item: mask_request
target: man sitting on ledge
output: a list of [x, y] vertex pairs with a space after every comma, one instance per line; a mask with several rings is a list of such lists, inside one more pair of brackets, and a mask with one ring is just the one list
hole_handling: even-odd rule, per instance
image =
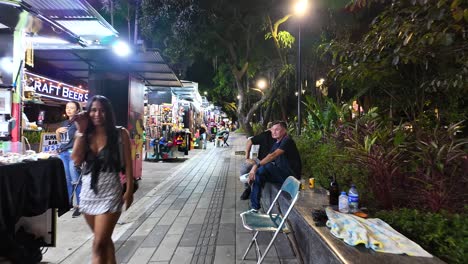
[[[240, 175], [243, 175], [247, 173], [251, 170], [253, 165], [255, 164], [255, 160], [251, 159], [250, 154], [252, 145], [259, 145], [257, 156], [258, 159], [261, 160], [267, 156], [276, 140], [272, 138], [270, 130], [272, 126], [272, 122], [268, 122], [267, 126], [267, 130], [266, 130], [259, 134], [255, 136], [249, 138], [246, 143], [246, 158], [245, 162], [241, 166]], [[241, 196], [241, 200], [247, 200], [250, 198], [251, 188], [247, 182], [245, 185], [245, 189]]]
[[271, 130], [272, 138], [276, 140], [268, 155], [261, 160], [256, 160], [256, 164], [252, 168], [249, 174], [249, 182], [252, 183], [251, 204], [252, 209], [257, 210], [261, 208], [260, 204], [261, 190], [265, 183], [268, 182], [282, 184], [288, 176], [294, 176], [298, 179], [300, 179], [301, 171], [301, 162], [299, 153], [295, 143], [292, 138], [287, 135], [287, 124], [283, 121], [274, 121]]

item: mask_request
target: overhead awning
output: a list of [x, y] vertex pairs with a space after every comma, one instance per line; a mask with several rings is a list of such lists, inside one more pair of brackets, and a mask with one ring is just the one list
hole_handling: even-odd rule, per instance
[[[69, 76], [81, 81], [88, 82], [90, 70], [112, 70], [129, 72], [144, 81], [146, 86], [157, 87], [178, 87], [182, 86], [177, 77], [156, 51], [134, 52], [127, 57], [118, 57], [108, 46], [118, 37], [118, 33], [86, 0], [0, 0], [0, 27], [6, 27], [13, 29], [19, 24], [27, 24], [25, 31], [33, 44], [35, 60], [39, 60], [50, 65]], [[27, 17], [29, 23], [19, 23], [20, 14], [29, 13]]]
[[184, 81], [181, 81], [182, 85], [181, 87], [174, 87], [172, 88], [172, 92], [176, 95], [178, 99], [183, 100], [189, 101], [197, 110], [198, 111], [200, 111], [202, 104], [202, 99], [199, 93], [198, 88], [198, 83], [189, 81], [182, 80]]
[[35, 55], [36, 59], [40, 60], [79, 80], [88, 82], [90, 70], [102, 70], [123, 71], [132, 73], [137, 77], [143, 80], [146, 86], [153, 87], [178, 87], [182, 86], [178, 78], [164, 61], [158, 52], [154, 51], [141, 52], [132, 54], [126, 58], [117, 57], [111, 50], [105, 50], [99, 49], [95, 50], [87, 49], [71, 49], [69, 50], [36, 50]]
[[182, 86], [180, 87], [173, 87], [172, 91], [178, 98], [183, 99], [189, 101], [195, 102], [199, 104], [203, 103], [202, 102], [202, 99], [199, 93], [198, 88], [198, 83], [189, 81], [182, 80], [184, 81], [181, 81]]
[[145, 52], [139, 53], [135, 55], [129, 60], [130, 64], [130, 68], [133, 72], [141, 77], [145, 80], [147, 86], [156, 87], [178, 87], [182, 86], [182, 84], [174, 73], [164, 61], [159, 52], [154, 51], [150, 52]]
[[[34, 28], [25, 30], [32, 33], [34, 37], [47, 36], [54, 36], [65, 40], [73, 44], [77, 43], [83, 46], [99, 45], [109, 43], [114, 39], [118, 37], [118, 33], [89, 3], [83, 0], [0, 0], [0, 22], [4, 27], [15, 28], [19, 20], [19, 12], [25, 11], [32, 15], [30, 19], [39, 19], [40, 23], [31, 22], [27, 25]], [[46, 43], [39, 42], [35, 44], [39, 44], [43, 49], [52, 43]]]

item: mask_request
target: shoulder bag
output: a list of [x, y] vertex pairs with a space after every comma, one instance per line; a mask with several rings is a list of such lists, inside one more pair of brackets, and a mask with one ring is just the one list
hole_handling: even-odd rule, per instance
[[[123, 179], [122, 188], [123, 186], [123, 191], [125, 194], [127, 185], [125, 174], [125, 163], [123, 151], [123, 146], [122, 137], [121, 135], [123, 127], [119, 126], [117, 126], [118, 134], [118, 143], [119, 151], [120, 171], [120, 176], [121, 182]], [[134, 184], [133, 193], [134, 193], [138, 190], [139, 186], [139, 184], [137, 180], [135, 179], [133, 179], [133, 186]]]

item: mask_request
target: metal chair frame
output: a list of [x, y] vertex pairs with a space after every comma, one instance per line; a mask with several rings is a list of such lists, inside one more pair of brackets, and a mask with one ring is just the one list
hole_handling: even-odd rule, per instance
[[[243, 215], [251, 211], [244, 212], [240, 214], [243, 222], [244, 228], [249, 230], [256, 231], [245, 252], [242, 258], [242, 262], [244, 261], [253, 244], [255, 243], [257, 256], [257, 264], [261, 264], [274, 242], [277, 236], [280, 232], [289, 233], [289, 229], [283, 230], [283, 226], [285, 226], [288, 217], [295, 204], [299, 197], [299, 193], [300, 183], [295, 177], [289, 176], [285, 181], [276, 196], [268, 210], [266, 214], [261, 215], [268, 215], [272, 219], [277, 218], [280, 214], [276, 215], [271, 213], [271, 212], [277, 201], [283, 191], [288, 193], [291, 197], [291, 204], [282, 218], [281, 222], [277, 228], [272, 230], [264, 231], [254, 230], [256, 229], [246, 226]], [[262, 255], [257, 241], [257, 237], [259, 232], [274, 232], [275, 232], [263, 255]], [[293, 250], [296, 251], [296, 249]]]

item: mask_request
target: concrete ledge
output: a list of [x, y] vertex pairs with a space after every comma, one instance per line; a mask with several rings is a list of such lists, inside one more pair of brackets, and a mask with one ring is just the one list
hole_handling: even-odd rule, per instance
[[[362, 245], [354, 247], [346, 244], [341, 240], [333, 236], [327, 227], [322, 227], [316, 226], [312, 216], [312, 211], [318, 209], [324, 209], [328, 204], [327, 196], [324, 190], [316, 189], [307, 189], [300, 192], [300, 198], [288, 218], [289, 223], [292, 227], [298, 248], [303, 258], [303, 263], [367, 263], [390, 264], [398, 264], [402, 263], [415, 264], [425, 263], [428, 264], [439, 264], [444, 262], [437, 258], [412, 257], [405, 255], [400, 255], [383, 253], [379, 253], [366, 248]], [[280, 186], [268, 183], [264, 187], [262, 194], [262, 198], [263, 208], [268, 209], [278, 191]], [[286, 197], [282, 196], [279, 200], [281, 211], [285, 213], [291, 202]]]

